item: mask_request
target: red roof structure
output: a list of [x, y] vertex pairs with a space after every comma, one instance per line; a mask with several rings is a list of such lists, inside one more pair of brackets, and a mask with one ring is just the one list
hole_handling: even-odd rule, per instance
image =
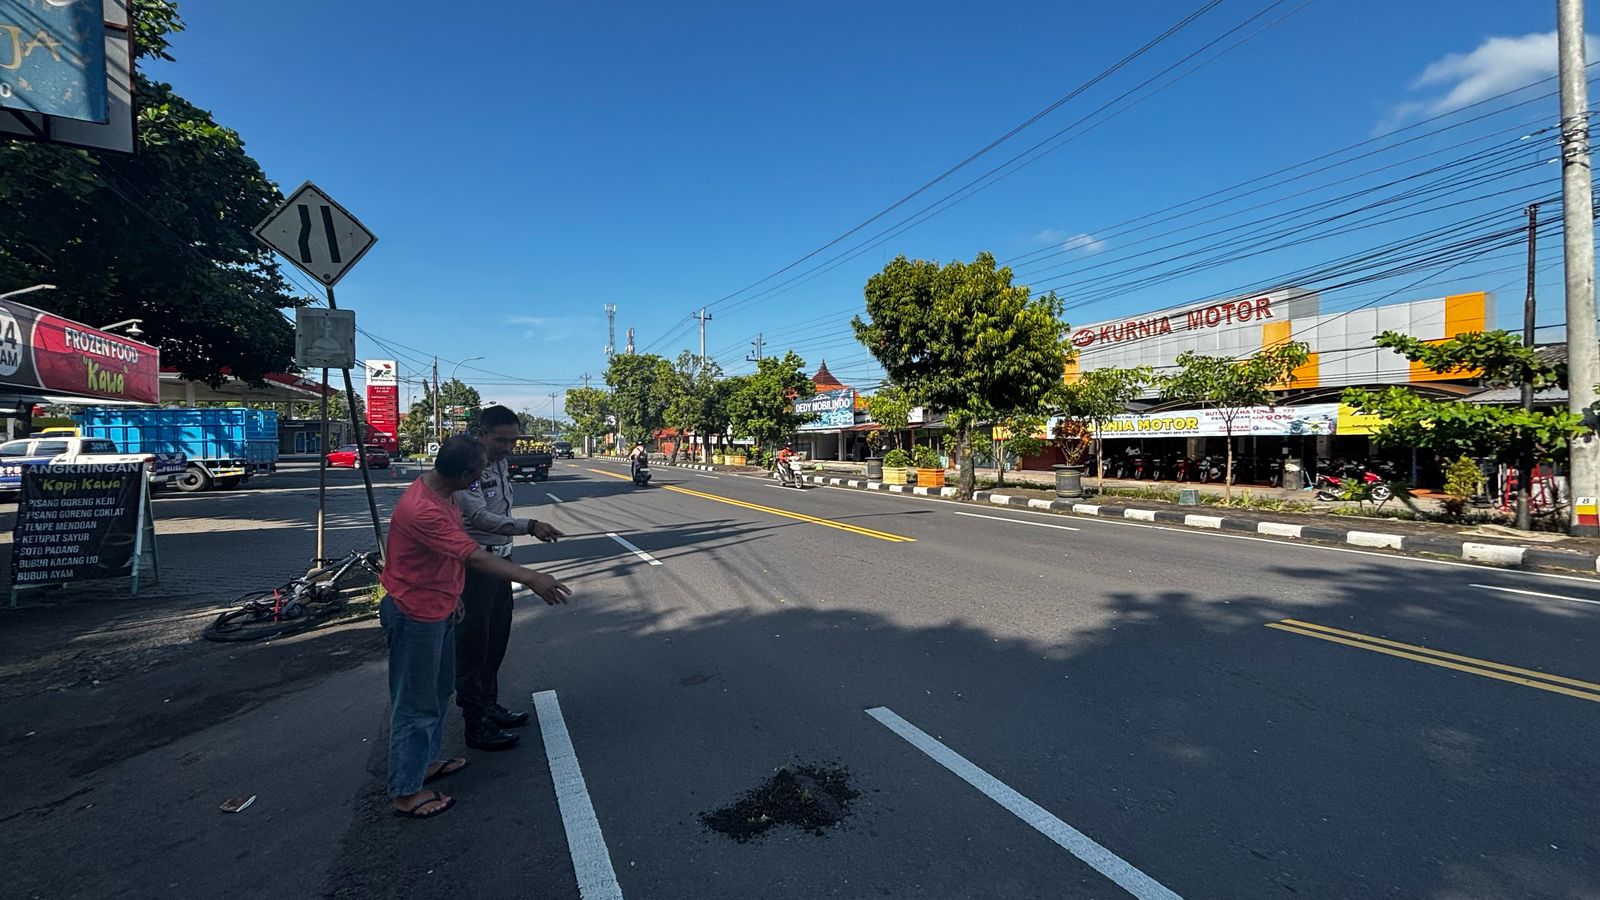
[[818, 392], [841, 389], [849, 386], [837, 380], [827, 368], [825, 360], [823, 360], [812, 380]]

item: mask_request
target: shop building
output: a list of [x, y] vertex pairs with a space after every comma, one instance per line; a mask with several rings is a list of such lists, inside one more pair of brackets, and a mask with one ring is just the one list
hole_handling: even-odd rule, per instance
[[[1435, 463], [1401, 448], [1374, 448], [1371, 438], [1377, 423], [1338, 403], [1346, 387], [1405, 386], [1420, 392], [1464, 398], [1480, 390], [1469, 373], [1442, 375], [1373, 344], [1376, 336], [1389, 330], [1432, 341], [1487, 329], [1494, 321], [1493, 296], [1480, 292], [1363, 308], [1323, 310], [1318, 292], [1292, 288], [1184, 306], [1145, 315], [1081, 326], [1070, 331], [1078, 356], [1065, 370], [1069, 381], [1097, 368], [1148, 366], [1163, 375], [1177, 370], [1177, 357], [1185, 352], [1241, 357], [1294, 340], [1309, 345], [1309, 359], [1280, 390], [1274, 406], [1240, 411], [1233, 422], [1237, 481], [1244, 483], [1281, 483], [1286, 459], [1314, 472], [1318, 460], [1387, 461], [1404, 478], [1420, 485], [1436, 480]], [[1208, 457], [1220, 459], [1227, 450], [1223, 415], [1165, 399], [1154, 390], [1104, 429], [1108, 475], [1164, 480], [1183, 479]], [[1047, 468], [1061, 459], [1055, 452], [1023, 461], [1024, 468]]]

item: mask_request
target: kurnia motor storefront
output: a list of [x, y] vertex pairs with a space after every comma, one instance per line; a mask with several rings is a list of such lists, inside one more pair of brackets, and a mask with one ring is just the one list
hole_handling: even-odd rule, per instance
[[[1375, 336], [1390, 330], [1426, 340], [1442, 340], [1463, 333], [1481, 331], [1493, 320], [1493, 296], [1480, 292], [1359, 309], [1322, 313], [1317, 292], [1291, 288], [1171, 309], [1136, 317], [1073, 328], [1071, 339], [1079, 354], [1064, 375], [1069, 382], [1096, 368], [1150, 366], [1159, 374], [1176, 371], [1176, 358], [1185, 351], [1240, 358], [1288, 341], [1306, 342], [1311, 356], [1280, 391], [1277, 406], [1240, 410], [1232, 417], [1238, 482], [1276, 482], [1285, 458], [1300, 462], [1309, 472], [1319, 459], [1388, 460], [1421, 485], [1435, 480], [1432, 459], [1414, 459], [1409, 450], [1375, 448], [1370, 438], [1377, 423], [1338, 404], [1344, 387], [1406, 385], [1420, 391], [1450, 395], [1466, 393], [1472, 383], [1469, 375], [1441, 375], [1374, 345]], [[1152, 394], [1144, 410], [1117, 418], [1104, 429], [1108, 473], [1175, 479], [1186, 461], [1225, 454], [1225, 417], [1216, 410], [1188, 409]], [[1025, 461], [1026, 467], [1047, 466], [1055, 460], [1041, 458]]]

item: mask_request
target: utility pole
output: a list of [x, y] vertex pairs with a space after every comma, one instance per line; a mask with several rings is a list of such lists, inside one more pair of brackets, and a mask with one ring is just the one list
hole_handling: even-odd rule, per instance
[[706, 363], [706, 322], [710, 321], [713, 317], [704, 306], [696, 313], [692, 313], [693, 317], [699, 320], [700, 340], [700, 367], [703, 371]]
[[[1536, 265], [1536, 235], [1539, 204], [1535, 203], [1525, 208], [1528, 220], [1526, 293], [1524, 307], [1523, 342], [1525, 347], [1532, 348], [1535, 340], [1536, 299], [1535, 287]], [[1522, 530], [1531, 530], [1532, 526], [1530, 502], [1535, 461], [1530, 448], [1519, 457], [1517, 468], [1517, 490], [1515, 514], [1515, 526]], [[1524, 412], [1531, 414], [1534, 404], [1534, 387], [1530, 381], [1525, 380], [1521, 387], [1521, 407]]]
[[608, 338], [605, 350], [608, 361], [614, 357], [615, 353], [615, 322], [616, 304], [605, 304], [604, 308], [607, 315], [608, 323]]
[[764, 345], [764, 334], [759, 332], [755, 339], [751, 342], [754, 348], [753, 354], [747, 355], [746, 361], [759, 363], [763, 357]]
[[1570, 442], [1569, 492], [1573, 505], [1570, 533], [1580, 536], [1600, 535], [1600, 441], [1593, 429], [1596, 424], [1596, 385], [1600, 380], [1600, 343], [1596, 333], [1595, 263], [1591, 159], [1589, 141], [1583, 0], [1557, 0], [1563, 194], [1565, 285], [1569, 411], [1583, 417], [1592, 430]]
[[437, 356], [433, 360], [432, 374], [433, 388], [432, 394], [433, 400], [433, 428], [428, 443], [438, 441], [441, 433], [441, 425], [440, 388]]
[[552, 404], [551, 429], [553, 434], [559, 434], [556, 415], [558, 392], [551, 392], [549, 395]]

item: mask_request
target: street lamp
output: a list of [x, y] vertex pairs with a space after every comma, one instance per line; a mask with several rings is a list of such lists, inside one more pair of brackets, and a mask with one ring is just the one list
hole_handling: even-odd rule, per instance
[[125, 326], [129, 326], [127, 334], [132, 337], [140, 337], [144, 332], [137, 326], [144, 320], [137, 318], [124, 320], [110, 325], [100, 327], [101, 331], [110, 331]]
[[[481, 361], [487, 357], [482, 356], [465, 359], [457, 362], [452, 369], [450, 378], [445, 384], [456, 381], [456, 373], [462, 365], [469, 362], [476, 361]], [[440, 399], [439, 392], [436, 392], [434, 397], [435, 407], [435, 434], [442, 433], [439, 411], [440, 409]]]
[[0, 294], [0, 300], [4, 300], [38, 291], [55, 290], [56, 286], [52, 284], [37, 284], [32, 286]]

